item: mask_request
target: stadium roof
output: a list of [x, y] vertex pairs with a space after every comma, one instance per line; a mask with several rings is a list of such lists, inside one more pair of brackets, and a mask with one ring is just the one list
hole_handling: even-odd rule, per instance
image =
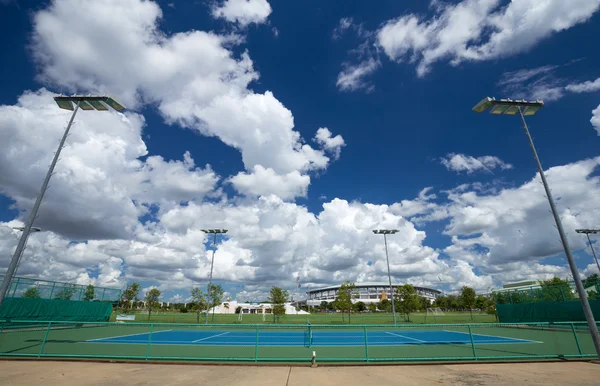
[[[384, 287], [388, 288], [390, 283], [384, 282], [361, 282], [359, 283], [355, 283], [355, 288], [368, 287]], [[337, 289], [342, 285], [340, 284], [337, 285], [329, 286], [328, 287], [314, 288], [307, 290], [307, 293], [328, 290], [332, 290]], [[412, 284], [416, 288], [424, 288], [441, 293], [439, 290], [431, 288]], [[396, 283], [391, 286], [397, 287], [403, 285], [407, 283]]]

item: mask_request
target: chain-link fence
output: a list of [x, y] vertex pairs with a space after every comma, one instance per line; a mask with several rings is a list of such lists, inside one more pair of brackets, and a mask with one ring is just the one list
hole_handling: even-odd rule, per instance
[[236, 361], [289, 363], [294, 362], [365, 362], [478, 361], [543, 359], [552, 358], [595, 358], [593, 342], [586, 324], [574, 322], [562, 323], [481, 324], [405, 325], [367, 325], [273, 324], [269, 325], [227, 324], [117, 323], [100, 323], [11, 321], [10, 324], [0, 322], [0, 356], [8, 357], [128, 359], [132, 360], [232, 362]]
[[[7, 292], [7, 297], [32, 297], [46, 299], [50, 299], [59, 298], [65, 300], [82, 300], [86, 299], [86, 292], [87, 286], [70, 283], [21, 277], [14, 277]], [[120, 289], [100, 287], [94, 287], [93, 296], [90, 300], [118, 302], [122, 293]], [[0, 281], [4, 279], [4, 275], [0, 275]]]

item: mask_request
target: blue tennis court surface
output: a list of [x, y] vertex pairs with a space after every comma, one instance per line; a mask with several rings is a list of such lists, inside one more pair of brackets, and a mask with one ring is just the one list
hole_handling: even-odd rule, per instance
[[[242, 346], [255, 346], [257, 339], [256, 333], [251, 330], [238, 331], [232, 330], [166, 330], [152, 333], [151, 344], [178, 345]], [[419, 331], [415, 330], [392, 330], [388, 331], [371, 331], [367, 333], [368, 346], [434, 345], [445, 344], [471, 344], [471, 339], [469, 333], [444, 330]], [[312, 346], [365, 346], [365, 341], [364, 331], [312, 331]], [[305, 346], [309, 344], [308, 331], [260, 331], [258, 335], [258, 346]], [[150, 333], [141, 333], [89, 340], [86, 342], [99, 343], [140, 344], [149, 344]], [[478, 344], [504, 344], [541, 343], [535, 341], [498, 336], [473, 334], [473, 343]]]

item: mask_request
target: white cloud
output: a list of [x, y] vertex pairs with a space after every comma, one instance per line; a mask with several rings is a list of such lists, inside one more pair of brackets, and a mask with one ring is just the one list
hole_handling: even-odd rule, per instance
[[343, 70], [338, 75], [336, 84], [341, 91], [354, 91], [358, 89], [365, 89], [370, 92], [374, 89], [373, 85], [365, 81], [364, 78], [372, 73], [380, 67], [380, 61], [374, 58], [370, 58], [363, 61], [356, 65], [346, 64]]
[[[215, 136], [228, 145], [240, 150], [246, 169], [251, 170], [256, 164], [282, 173], [326, 168], [324, 153], [305, 144], [294, 126], [292, 113], [268, 91], [262, 94], [255, 93], [248, 89], [249, 84], [259, 77], [247, 52], [236, 58], [228, 47], [238, 43], [240, 38], [199, 31], [183, 32], [167, 36], [157, 28], [162, 14], [156, 3], [131, 0], [86, 4], [72, 0], [60, 0], [34, 15], [33, 51], [41, 71], [40, 79], [70, 91], [83, 90], [87, 92], [102, 93], [110, 92], [127, 106], [135, 108], [145, 103], [154, 103], [167, 121], [197, 130], [206, 136]], [[63, 36], [71, 36], [70, 45], [63, 44]]]
[[600, 135], [600, 106], [599, 106], [594, 110], [592, 112], [593, 115], [590, 121], [595, 130], [599, 133], [597, 134]]
[[[136, 113], [119, 114], [112, 112], [92, 112], [80, 111], [56, 168], [36, 221], [37, 226], [79, 239], [125, 237], [132, 232], [137, 223], [137, 217], [145, 211], [141, 204], [161, 203], [164, 207], [192, 199], [201, 199], [214, 191], [218, 178], [210, 168], [202, 169], [196, 167], [188, 152], [182, 161], [165, 162], [160, 156], [149, 157], [143, 162], [138, 158], [147, 154], [146, 144], [140, 138], [145, 119]], [[50, 92], [43, 89], [37, 92], [27, 92], [20, 97], [16, 106], [0, 106], [0, 140], [6, 150], [0, 154], [0, 192], [16, 201], [17, 210], [25, 211], [32, 207], [51, 159], [71, 113], [57, 108]]]
[[[453, 237], [453, 244], [448, 250], [452, 256], [458, 257], [468, 253], [474, 253], [481, 265], [490, 264], [503, 264], [513, 261], [536, 261], [561, 253], [562, 249], [539, 177], [537, 175], [534, 179], [516, 188], [504, 189], [496, 194], [479, 194], [468, 189], [448, 193], [451, 203], [446, 206], [451, 219], [444, 232]], [[594, 197], [600, 193], [600, 178], [591, 175], [600, 165], [600, 157], [562, 166], [554, 167], [546, 171], [546, 175], [553, 192], [564, 227], [567, 231], [571, 248], [578, 249], [585, 247], [583, 238], [577, 236], [573, 229], [589, 227], [600, 213], [600, 209]]]
[[592, 92], [599, 91], [600, 89], [600, 78], [597, 79], [593, 81], [587, 81], [582, 83], [566, 85], [566, 89], [569, 91], [576, 93]]
[[394, 203], [390, 208], [391, 212], [398, 215], [408, 218], [421, 214], [432, 211], [433, 209], [437, 208], [437, 204], [430, 201], [436, 198], [436, 194], [428, 194], [432, 189], [432, 187], [427, 187], [422, 190], [419, 194], [417, 198], [413, 200], [403, 200], [399, 203]]
[[336, 160], [339, 159], [342, 147], [346, 145], [344, 140], [341, 135], [337, 135], [333, 138], [331, 131], [327, 128], [319, 128], [314, 138], [315, 142], [316, 142], [326, 151], [333, 154], [333, 158]]
[[510, 164], [506, 163], [497, 157], [493, 156], [486, 156], [476, 157], [460, 154], [450, 153], [445, 158], [441, 158], [441, 163], [449, 170], [460, 172], [465, 172], [468, 174], [478, 171], [484, 170], [490, 172], [494, 169], [499, 168], [503, 170], [510, 169], [514, 166]]
[[237, 191], [247, 196], [258, 196], [274, 194], [284, 200], [289, 200], [298, 197], [306, 197], [311, 178], [307, 175], [302, 175], [297, 171], [293, 171], [283, 175], [277, 175], [273, 169], [266, 169], [258, 164], [254, 169], [252, 173], [241, 172], [229, 179]]
[[212, 15], [216, 18], [223, 18], [230, 22], [235, 22], [244, 27], [252, 23], [258, 24], [265, 23], [272, 10], [270, 5], [267, 0], [223, 0], [219, 5], [215, 4], [212, 8]]
[[390, 59], [400, 62], [404, 61], [417, 62], [417, 75], [423, 76], [429, 71], [432, 64], [442, 60], [448, 60], [454, 65], [467, 61], [488, 60], [513, 55], [527, 50], [554, 33], [569, 29], [573, 26], [586, 21], [597, 11], [600, 5], [600, 0], [575, 0], [567, 2], [560, 0], [527, 0], [513, 1], [503, 7], [501, 0], [464, 0], [457, 4], [437, 4], [434, 16], [428, 19], [413, 14], [405, 15], [389, 21], [378, 31], [377, 40], [379, 44]]
[[334, 40], [338, 40], [339, 39], [344, 35], [347, 30], [351, 28], [354, 24], [354, 21], [352, 17], [345, 17], [340, 19], [338, 25], [334, 30], [332, 36]]

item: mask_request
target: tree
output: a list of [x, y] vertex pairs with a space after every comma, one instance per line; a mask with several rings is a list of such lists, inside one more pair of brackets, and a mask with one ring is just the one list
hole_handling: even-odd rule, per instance
[[471, 317], [471, 320], [473, 320], [472, 309], [475, 304], [476, 299], [476, 295], [475, 290], [467, 286], [463, 286], [461, 290], [460, 296], [460, 300], [463, 306], [469, 309]]
[[31, 287], [24, 292], [22, 296], [24, 298], [40, 298], [40, 292], [38, 287]]
[[221, 285], [210, 284], [208, 291], [207, 297], [209, 304], [209, 308], [213, 308], [212, 318], [213, 323], [215, 319], [215, 310], [216, 306], [221, 304], [223, 297], [224, 291]]
[[370, 303], [368, 306], [369, 313], [370, 312], [375, 312], [377, 311], [377, 307], [376, 303]]
[[475, 302], [475, 308], [480, 309], [478, 310], [483, 310], [486, 308], [488, 301], [484, 296], [480, 295], [476, 297]]
[[91, 284], [89, 284], [86, 288], [84, 295], [84, 301], [90, 301], [94, 300], [95, 296], [95, 289], [93, 285]]
[[242, 308], [241, 306], [237, 306], [235, 310], [235, 314], [240, 314], [242, 312]]
[[327, 303], [327, 311], [333, 311], [337, 309], [337, 302], [335, 299], [334, 301]]
[[207, 300], [204, 293], [203, 293], [201, 289], [196, 287], [191, 290], [192, 303], [197, 315], [197, 323], [199, 323], [199, 319], [200, 317], [201, 311], [205, 310], [208, 311], [207, 305]]
[[560, 302], [574, 299], [575, 297], [567, 280], [564, 280], [557, 277], [553, 277], [552, 279], [543, 281], [540, 282], [541, 288], [541, 296], [543, 301]]
[[55, 296], [56, 299], [67, 300], [71, 300], [76, 291], [76, 290], [75, 286], [64, 286]]
[[426, 297], [422, 296], [418, 296], [419, 300], [419, 308], [417, 308], [421, 311], [426, 311], [429, 306], [430, 308], [431, 303], [430, 302]]
[[328, 308], [328, 303], [326, 301], [322, 301], [320, 304], [319, 310], [322, 311], [326, 311]]
[[289, 296], [289, 292], [278, 287], [275, 286], [270, 289], [269, 303], [272, 305], [273, 315], [273, 322], [279, 322], [281, 316], [285, 314], [285, 304], [288, 300]]
[[156, 288], [153, 288], [146, 292], [145, 298], [146, 306], [148, 310], [149, 314], [148, 315], [148, 319], [150, 319], [151, 313], [153, 309], [157, 308], [158, 304], [158, 301], [161, 294], [161, 291]]
[[388, 312], [392, 310], [392, 304], [388, 299], [384, 299], [379, 302], [378, 307], [379, 310]]
[[596, 286], [600, 285], [600, 279], [598, 275], [594, 273], [583, 280], [582, 281], [583, 286], [587, 289], [589, 287], [596, 285]]
[[413, 286], [409, 284], [404, 284], [406, 285], [401, 286], [396, 289], [396, 294], [394, 299], [397, 312], [405, 315], [406, 321], [410, 321], [410, 314], [418, 309], [420, 303], [418, 295], [417, 295]]
[[338, 309], [342, 312], [342, 319], [345, 320], [343, 315], [344, 311], [348, 311], [349, 322], [350, 324], [350, 316], [353, 304], [352, 303], [352, 298], [355, 292], [355, 284], [351, 282], [347, 281], [341, 285], [337, 295], [337, 305]]
[[121, 295], [121, 302], [125, 303], [123, 307], [124, 311], [126, 312], [133, 307], [133, 303], [138, 301], [138, 296], [140, 289], [140, 284], [135, 282], [128, 285]]
[[362, 312], [366, 310], [367, 308], [366, 304], [360, 300], [353, 305], [353, 310], [358, 312]]

